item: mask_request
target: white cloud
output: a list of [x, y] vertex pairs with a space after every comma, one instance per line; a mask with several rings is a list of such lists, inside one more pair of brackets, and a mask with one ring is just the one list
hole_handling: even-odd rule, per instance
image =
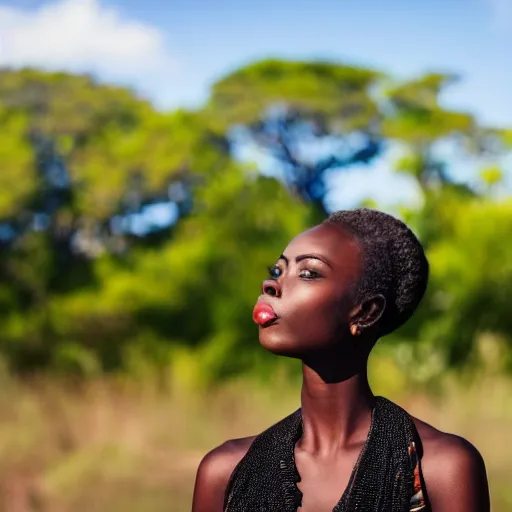
[[141, 74], [167, 74], [174, 69], [174, 61], [166, 49], [163, 34], [158, 28], [135, 20], [126, 19], [114, 8], [102, 5], [100, 0], [58, 0], [31, 10], [4, 6], [0, 6], [0, 66], [9, 66], [14, 67], [31, 66], [47, 69], [66, 70], [78, 72], [91, 72], [107, 78], [140, 81]]

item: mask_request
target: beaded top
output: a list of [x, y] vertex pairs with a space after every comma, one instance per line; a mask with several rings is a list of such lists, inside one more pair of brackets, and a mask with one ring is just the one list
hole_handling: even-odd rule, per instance
[[[397, 405], [382, 397], [376, 397], [369, 434], [350, 477], [347, 487], [333, 511], [338, 512], [360, 511], [365, 512], [427, 512], [421, 480], [419, 458], [416, 451], [417, 435], [413, 421], [407, 413]], [[273, 511], [296, 512], [302, 502], [302, 493], [296, 484], [301, 480], [294, 459], [295, 445], [303, 434], [301, 408], [268, 429], [254, 439], [248, 451], [233, 471], [226, 490], [224, 512], [268, 512]]]

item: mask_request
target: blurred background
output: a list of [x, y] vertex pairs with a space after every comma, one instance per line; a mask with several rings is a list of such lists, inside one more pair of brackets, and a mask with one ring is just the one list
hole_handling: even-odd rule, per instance
[[378, 344], [370, 363], [372, 387], [438, 428], [463, 435], [477, 446], [486, 460], [495, 512], [512, 511], [512, 315], [509, 307], [512, 292], [512, 68], [508, 64], [512, 47], [512, 2], [505, 0], [380, 0], [293, 2], [289, 0], [232, 1], [180, 0], [0, 0], [0, 510], [12, 512], [51, 511], [189, 511], [195, 470], [205, 452], [229, 438], [256, 434], [299, 406], [300, 365], [268, 354], [260, 348], [250, 313], [268, 268], [295, 235], [337, 209], [372, 206], [403, 218], [423, 241], [431, 264], [431, 280], [425, 300], [411, 321]]

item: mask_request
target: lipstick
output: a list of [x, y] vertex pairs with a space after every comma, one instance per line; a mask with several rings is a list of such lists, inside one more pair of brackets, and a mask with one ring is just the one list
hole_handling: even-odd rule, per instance
[[255, 305], [253, 312], [253, 321], [259, 325], [264, 326], [272, 322], [278, 318], [277, 315], [271, 306], [266, 303], [260, 302]]

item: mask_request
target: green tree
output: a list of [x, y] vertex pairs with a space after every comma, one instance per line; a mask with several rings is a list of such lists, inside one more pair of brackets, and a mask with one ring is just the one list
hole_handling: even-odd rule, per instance
[[326, 62], [295, 62], [275, 60], [265, 60], [237, 70], [213, 85], [211, 95], [205, 110], [208, 115], [218, 120], [219, 126], [227, 132], [233, 145], [249, 144], [274, 161], [279, 171], [279, 176], [293, 194], [314, 205], [319, 218], [327, 212], [323, 201], [327, 191], [325, 177], [329, 171], [346, 167], [356, 163], [368, 163], [382, 152], [380, 126], [382, 115], [371, 92], [383, 75], [373, 70]]
[[[493, 199], [493, 189], [499, 185], [500, 168], [487, 165], [481, 190], [454, 181], [443, 147], [450, 146], [452, 154], [497, 157], [505, 152], [510, 132], [480, 126], [471, 114], [443, 109], [439, 96], [453, 78], [435, 73], [397, 84], [380, 72], [325, 62], [262, 61], [233, 72], [213, 86], [209, 101], [199, 111], [162, 113], [129, 91], [99, 84], [87, 77], [30, 70], [0, 72], [0, 116], [5, 131], [0, 153], [5, 171], [0, 179], [0, 287], [1, 351], [15, 370], [51, 367], [86, 374], [123, 368], [135, 370], [142, 365], [171, 365], [186, 378], [202, 382], [255, 368], [261, 371], [277, 363], [258, 347], [250, 313], [266, 270], [293, 236], [324, 217], [327, 174], [343, 171], [356, 163], [369, 163], [392, 147], [401, 150], [396, 172], [405, 172], [420, 185], [421, 203], [402, 212], [426, 245], [432, 268], [432, 278], [425, 302], [411, 322], [393, 336], [401, 354], [417, 352], [431, 376], [441, 368], [468, 363], [481, 333], [491, 332], [510, 348], [511, 327], [506, 312], [512, 274], [505, 263], [511, 244], [497, 238], [498, 229], [509, 230], [510, 201]], [[241, 162], [238, 156], [241, 149], [257, 151], [273, 160], [276, 177], [264, 177], [256, 166]], [[148, 211], [157, 204], [174, 208], [174, 219], [154, 224]], [[135, 230], [134, 218], [143, 223]]]
[[[142, 238], [134, 235], [126, 218], [152, 204], [163, 203], [175, 206], [179, 216], [191, 210], [192, 188], [227, 164], [227, 156], [223, 141], [202, 119], [199, 113], [177, 111], [170, 114], [157, 113], [149, 103], [138, 98], [128, 90], [98, 84], [89, 77], [32, 70], [12, 71], [0, 71], [0, 116], [3, 122], [4, 136], [0, 152], [3, 159], [2, 190], [0, 197], [1, 292], [4, 308], [1, 313], [4, 324], [3, 347], [17, 368], [49, 364], [54, 346], [59, 344], [59, 313], [51, 311], [52, 297], [95, 286], [94, 260], [104, 252], [125, 253]], [[154, 243], [149, 224], [144, 243]]]

